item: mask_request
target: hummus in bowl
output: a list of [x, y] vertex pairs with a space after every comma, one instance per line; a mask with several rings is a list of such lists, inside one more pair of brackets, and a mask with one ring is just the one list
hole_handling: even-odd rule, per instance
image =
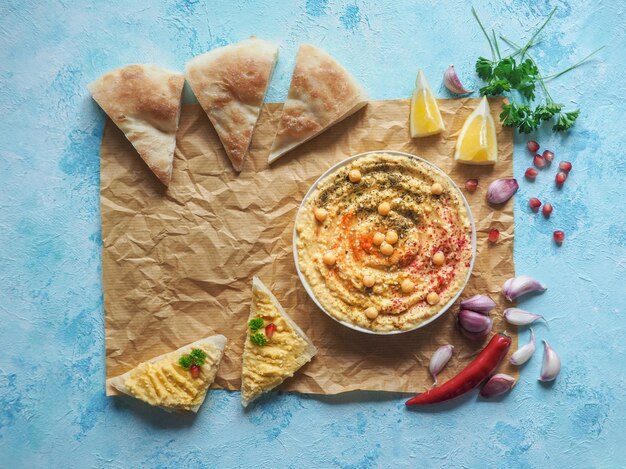
[[470, 276], [475, 257], [475, 228], [468, 203], [455, 183], [438, 167], [418, 157], [401, 152], [381, 151], [361, 154], [344, 160], [324, 173], [308, 191], [297, 213], [293, 239], [296, 268], [307, 293], [324, 312], [344, 325], [363, 332], [389, 334], [404, 332], [424, 326], [445, 312], [460, 295]]

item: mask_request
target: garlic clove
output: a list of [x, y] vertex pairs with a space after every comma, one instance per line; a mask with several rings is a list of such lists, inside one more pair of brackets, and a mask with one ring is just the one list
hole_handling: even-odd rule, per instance
[[512, 355], [510, 359], [510, 363], [518, 366], [523, 364], [527, 362], [531, 358], [535, 351], [535, 339], [534, 332], [532, 328], [530, 328], [531, 338], [529, 343], [521, 347], [515, 352]]
[[490, 203], [495, 204], [501, 204], [509, 200], [520, 187], [515, 178], [501, 178], [493, 181], [489, 186], [487, 192], [487, 198]]
[[503, 285], [502, 290], [505, 297], [510, 301], [511, 301], [525, 294], [533, 292], [543, 292], [547, 290], [547, 288], [534, 278], [526, 275], [522, 275], [507, 280]]
[[472, 90], [468, 90], [464, 88], [459, 79], [454, 68], [454, 65], [451, 64], [444, 73], [443, 78], [443, 82], [447, 89], [453, 93], [458, 94], [467, 94], [472, 92]]
[[514, 277], [506, 280], [502, 287], [502, 291], [505, 295], [506, 297], [506, 292], [508, 292], [510, 290], [512, 283], [515, 278], [516, 277]]
[[493, 327], [493, 320], [488, 317], [485, 318], [488, 319], [488, 323], [487, 327], [483, 330], [479, 332], [471, 332], [466, 329], [461, 325], [459, 323], [459, 328], [464, 337], [470, 340], [481, 341], [490, 335]]
[[514, 325], [523, 326], [529, 325], [540, 319], [546, 320], [543, 316], [526, 311], [519, 308], [509, 308], [504, 311], [504, 317], [507, 322]]
[[490, 327], [492, 321], [491, 318], [480, 313], [468, 310], [461, 310], [458, 316], [458, 321], [460, 326], [467, 331], [473, 333], [479, 333], [483, 332]]
[[496, 307], [496, 303], [488, 296], [484, 295], [476, 295], [468, 299], [462, 301], [460, 306], [462, 310], [468, 310], [480, 313], [487, 313]]
[[437, 375], [441, 372], [448, 362], [452, 356], [454, 348], [454, 346], [450, 345], [445, 345], [438, 348], [433, 354], [431, 358], [429, 366], [429, 370], [434, 380], [434, 385], [438, 384], [437, 383]]
[[484, 398], [491, 398], [499, 396], [509, 391], [514, 387], [515, 383], [515, 379], [509, 375], [500, 373], [495, 375], [490, 378], [480, 391], [480, 396]]
[[539, 379], [540, 381], [547, 382], [555, 380], [559, 373], [561, 368], [560, 358], [556, 352], [547, 342], [548, 341], [543, 340], [544, 346], [544, 350], [543, 361]]

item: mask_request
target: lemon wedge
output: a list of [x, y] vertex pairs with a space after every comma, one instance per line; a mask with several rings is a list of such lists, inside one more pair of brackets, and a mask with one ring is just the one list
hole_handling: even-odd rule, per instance
[[491, 114], [487, 98], [483, 97], [476, 109], [467, 118], [462, 128], [456, 144], [455, 156], [455, 160], [460, 163], [480, 165], [494, 164], [497, 160], [497, 145], [496, 130], [493, 118]]
[[411, 103], [410, 125], [411, 135], [412, 138], [429, 136], [442, 132], [445, 128], [436, 100], [422, 71], [419, 69], [416, 81], [416, 88], [412, 96]]

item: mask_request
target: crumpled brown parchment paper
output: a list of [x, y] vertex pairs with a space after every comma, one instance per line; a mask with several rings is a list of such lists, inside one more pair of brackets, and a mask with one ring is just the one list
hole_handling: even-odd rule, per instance
[[[493, 312], [494, 330], [513, 333], [512, 351], [517, 349], [516, 329], [503, 323], [502, 312], [506, 303], [499, 290], [505, 280], [514, 275], [513, 250], [514, 219], [512, 201], [494, 209], [485, 202], [486, 188], [494, 178], [512, 176], [513, 132], [498, 125], [499, 162], [493, 167], [471, 167], [453, 162], [454, 146], [462, 123], [479, 101], [475, 99], [438, 100], [447, 129], [442, 135], [411, 140], [408, 122], [409, 100], [371, 101], [369, 106], [268, 166], [267, 157], [282, 104], [265, 104], [254, 137], [248, 162], [239, 176], [234, 172], [209, 121], [199, 105], [184, 105], [180, 122], [172, 183], [167, 191], [151, 173], [116, 126], [107, 121], [101, 148], [101, 207], [103, 242], [103, 277], [106, 337], [106, 378], [122, 374], [136, 364], [213, 333], [224, 334], [230, 340], [214, 386], [231, 390], [240, 388], [241, 356], [250, 304], [252, 275], [258, 275], [317, 346], [319, 354], [279, 389], [326, 395], [354, 390], [423, 391], [432, 384], [427, 368], [432, 352], [443, 343], [455, 345], [454, 357], [440, 376], [440, 383], [460, 371], [485, 344], [465, 340], [454, 326], [458, 305], [423, 329], [399, 335], [375, 336], [349, 330], [323, 314], [309, 299], [296, 274], [292, 252], [292, 231], [297, 208], [310, 185], [330, 166], [351, 155], [372, 150], [400, 150], [420, 156], [442, 167], [462, 189], [467, 178], [479, 178], [478, 191], [466, 195], [476, 221], [478, 250], [474, 271], [462, 298], [486, 292], [499, 303]], [[501, 230], [500, 242], [492, 246], [485, 240], [491, 226]], [[502, 102], [498, 99], [490, 101], [494, 117], [499, 114]], [[516, 370], [505, 363], [501, 369], [516, 376]], [[117, 392], [107, 387], [108, 396]]]

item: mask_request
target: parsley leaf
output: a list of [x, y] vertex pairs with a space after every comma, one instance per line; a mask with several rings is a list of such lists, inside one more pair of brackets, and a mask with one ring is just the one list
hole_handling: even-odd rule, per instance
[[511, 86], [509, 82], [503, 78], [499, 80], [492, 80], [487, 86], [483, 87], [479, 90], [482, 95], [501, 95], [503, 92], [511, 90]]
[[559, 113], [558, 116], [557, 121], [552, 128], [553, 131], [566, 131], [570, 129], [574, 124], [580, 113], [580, 109], [571, 112]]
[[267, 339], [263, 333], [257, 332], [256, 333], [251, 335], [250, 338], [251, 342], [252, 342], [256, 345], [260, 346], [264, 346], [268, 343]]
[[513, 74], [515, 70], [515, 63], [514, 59], [510, 58], [504, 58], [497, 63], [494, 69], [494, 76], [502, 80], [510, 81], [510, 79]]
[[551, 103], [541, 104], [536, 107], [534, 112], [535, 116], [538, 120], [546, 121], [551, 119], [554, 115], [558, 114], [563, 107], [562, 104], [555, 103]]
[[500, 119], [504, 126], [517, 127], [520, 133], [529, 133], [536, 129], [538, 125], [538, 121], [534, 115], [532, 109], [527, 105], [519, 105], [515, 103], [512, 103], [503, 105], [503, 111], [500, 115]]
[[535, 89], [536, 85], [534, 81], [526, 80], [522, 80], [516, 87], [522, 96], [524, 96], [527, 100], [532, 101], [535, 99]]
[[207, 358], [207, 354], [202, 350], [193, 348], [189, 355], [192, 359], [194, 365], [198, 366], [202, 366]]
[[536, 77], [539, 75], [539, 71], [535, 63], [530, 59], [526, 59], [525, 61], [520, 64], [518, 68], [519, 68], [523, 71], [525, 75], [532, 77]]
[[532, 114], [532, 111], [529, 112], [531, 113], [527, 115], [525, 119], [521, 120], [518, 126], [518, 131], [521, 133], [525, 133], [527, 134], [532, 132], [537, 129], [538, 125], [538, 121], [534, 117]]
[[191, 356], [187, 354], [180, 357], [178, 362], [181, 367], [187, 369], [193, 364], [193, 360]]
[[499, 115], [500, 119], [504, 126], [508, 126], [510, 127], [517, 126], [520, 121], [525, 118], [526, 112], [524, 108], [515, 103], [503, 104], [503, 112]]
[[489, 81], [493, 76], [493, 62], [483, 57], [479, 57], [476, 63], [475, 68], [477, 73], [479, 77], [485, 81]]
[[262, 318], [254, 318], [249, 321], [248, 326], [253, 332], [255, 332], [262, 328], [264, 323]]

